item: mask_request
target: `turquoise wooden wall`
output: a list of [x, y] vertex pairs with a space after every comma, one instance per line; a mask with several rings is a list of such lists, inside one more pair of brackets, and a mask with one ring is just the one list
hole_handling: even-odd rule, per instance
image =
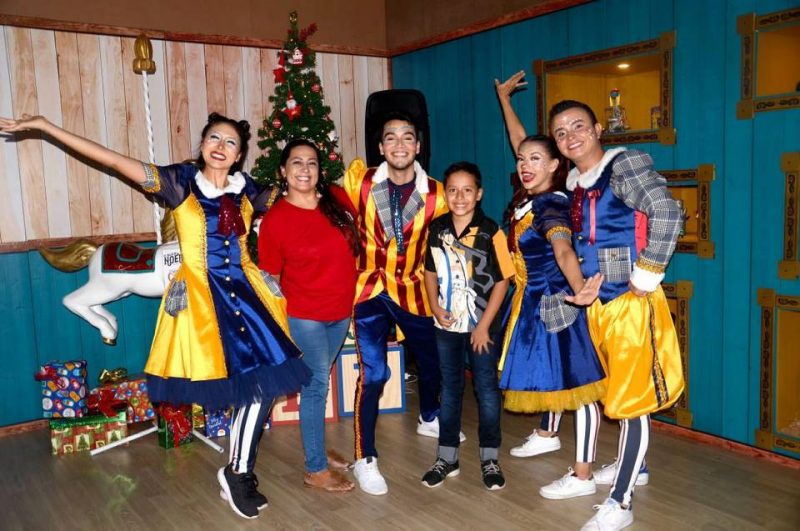
[[601, 0], [394, 58], [392, 63], [394, 88], [417, 88], [425, 94], [430, 112], [432, 147], [431, 175], [440, 177], [447, 164], [464, 158], [478, 163], [485, 177], [484, 209], [497, 219], [510, 198], [509, 173], [515, 169], [493, 87], [494, 78], [504, 79], [518, 69], [526, 69], [530, 89], [514, 96], [515, 108], [530, 132], [535, 131], [535, 85], [530, 63], [535, 59], [553, 59], [653, 38], [673, 29], [678, 33], [674, 59], [674, 119], [678, 138], [677, 145], [641, 144], [633, 147], [651, 152], [658, 169], [685, 169], [705, 163], [715, 163], [717, 176], [712, 185], [712, 238], [716, 245], [716, 259], [707, 260], [684, 254], [674, 256], [666, 281], [691, 280], [695, 290], [690, 305], [690, 408], [695, 429], [752, 444], [759, 419], [759, 348], [760, 310], [755, 297], [757, 288], [771, 288], [782, 294], [800, 296], [800, 281], [779, 281], [776, 270], [781, 257], [784, 177], [780, 170], [780, 153], [800, 150], [800, 110], [760, 113], [752, 120], [736, 120], [735, 107], [739, 99], [740, 41], [736, 31], [736, 17], [749, 12], [766, 13], [796, 6], [796, 0]]
[[75, 273], [63, 273], [54, 269], [45, 262], [36, 251], [18, 253], [0, 254], [0, 364], [0, 426], [41, 418], [41, 386], [32, 378], [40, 364], [50, 360], [87, 359], [89, 372], [89, 387], [96, 386], [99, 372], [105, 368], [126, 367], [132, 374], [142, 371], [148, 354], [159, 304], [158, 300], [133, 296], [107, 305], [108, 309], [118, 317], [119, 331], [116, 346], [107, 346], [102, 342], [98, 331], [73, 314], [62, 305], [61, 298], [87, 281], [88, 277], [86, 269]]

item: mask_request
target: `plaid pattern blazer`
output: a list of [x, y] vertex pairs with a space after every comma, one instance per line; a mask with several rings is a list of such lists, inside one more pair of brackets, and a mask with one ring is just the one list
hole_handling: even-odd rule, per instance
[[342, 185], [354, 207], [362, 249], [357, 261], [358, 274], [355, 303], [368, 300], [385, 291], [394, 302], [414, 315], [430, 316], [431, 312], [424, 287], [424, 262], [428, 228], [431, 221], [447, 211], [443, 185], [428, 176], [419, 164], [415, 163], [415, 187], [403, 210], [402, 217], [404, 252], [399, 252], [392, 222], [388, 183], [388, 166], [385, 162], [377, 168], [368, 169], [362, 160], [356, 159], [347, 169]]

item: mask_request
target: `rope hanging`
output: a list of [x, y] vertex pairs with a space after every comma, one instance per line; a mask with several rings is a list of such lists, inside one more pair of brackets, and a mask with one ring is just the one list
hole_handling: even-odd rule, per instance
[[[135, 57], [133, 64], [133, 69], [135, 73], [142, 75], [144, 104], [145, 112], [148, 147], [149, 161], [151, 164], [155, 164], [154, 142], [149, 92], [148, 75], [155, 73], [156, 65], [152, 59], [153, 53], [151, 42], [145, 35], [140, 35], [136, 40], [134, 45]], [[161, 245], [162, 241], [161, 227], [160, 226], [162, 214], [161, 209], [157, 202], [153, 202], [153, 207], [154, 223], [157, 245]]]

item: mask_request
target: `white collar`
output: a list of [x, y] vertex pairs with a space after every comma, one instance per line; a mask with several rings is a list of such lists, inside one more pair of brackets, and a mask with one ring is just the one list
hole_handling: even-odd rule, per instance
[[[532, 209], [533, 199], [535, 198], [529, 198], [527, 201], [515, 209], [514, 214], [515, 220], [519, 220], [527, 214]], [[567, 198], [567, 195], [563, 192], [557, 190], [554, 194]]]
[[[415, 179], [415, 187], [418, 193], [422, 195], [428, 193], [428, 175], [418, 162], [415, 159], [414, 163]], [[385, 161], [379, 165], [373, 176], [373, 182], [377, 184], [382, 182], [388, 179], [388, 163]]]
[[585, 189], [589, 188], [594, 185], [601, 175], [608, 163], [618, 154], [627, 150], [624, 146], [607, 150], [599, 163], [581, 175], [577, 167], [573, 168], [569, 173], [567, 179], [567, 189], [572, 192], [578, 184]]
[[210, 199], [215, 199], [227, 193], [239, 194], [246, 184], [245, 178], [240, 171], [228, 176], [228, 182], [224, 189], [219, 189], [203, 175], [202, 171], [198, 170], [195, 176], [195, 181], [203, 195]]

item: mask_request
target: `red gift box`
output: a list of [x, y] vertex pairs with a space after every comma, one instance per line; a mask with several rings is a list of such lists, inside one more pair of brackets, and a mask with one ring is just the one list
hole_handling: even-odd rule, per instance
[[156, 417], [156, 413], [150, 401], [147, 389], [146, 379], [144, 375], [138, 375], [127, 378], [123, 381], [103, 385], [91, 391], [91, 394], [96, 394], [102, 390], [109, 389], [114, 391], [114, 399], [126, 401], [128, 405], [127, 410], [127, 420], [128, 424], [136, 423], [154, 419]]

